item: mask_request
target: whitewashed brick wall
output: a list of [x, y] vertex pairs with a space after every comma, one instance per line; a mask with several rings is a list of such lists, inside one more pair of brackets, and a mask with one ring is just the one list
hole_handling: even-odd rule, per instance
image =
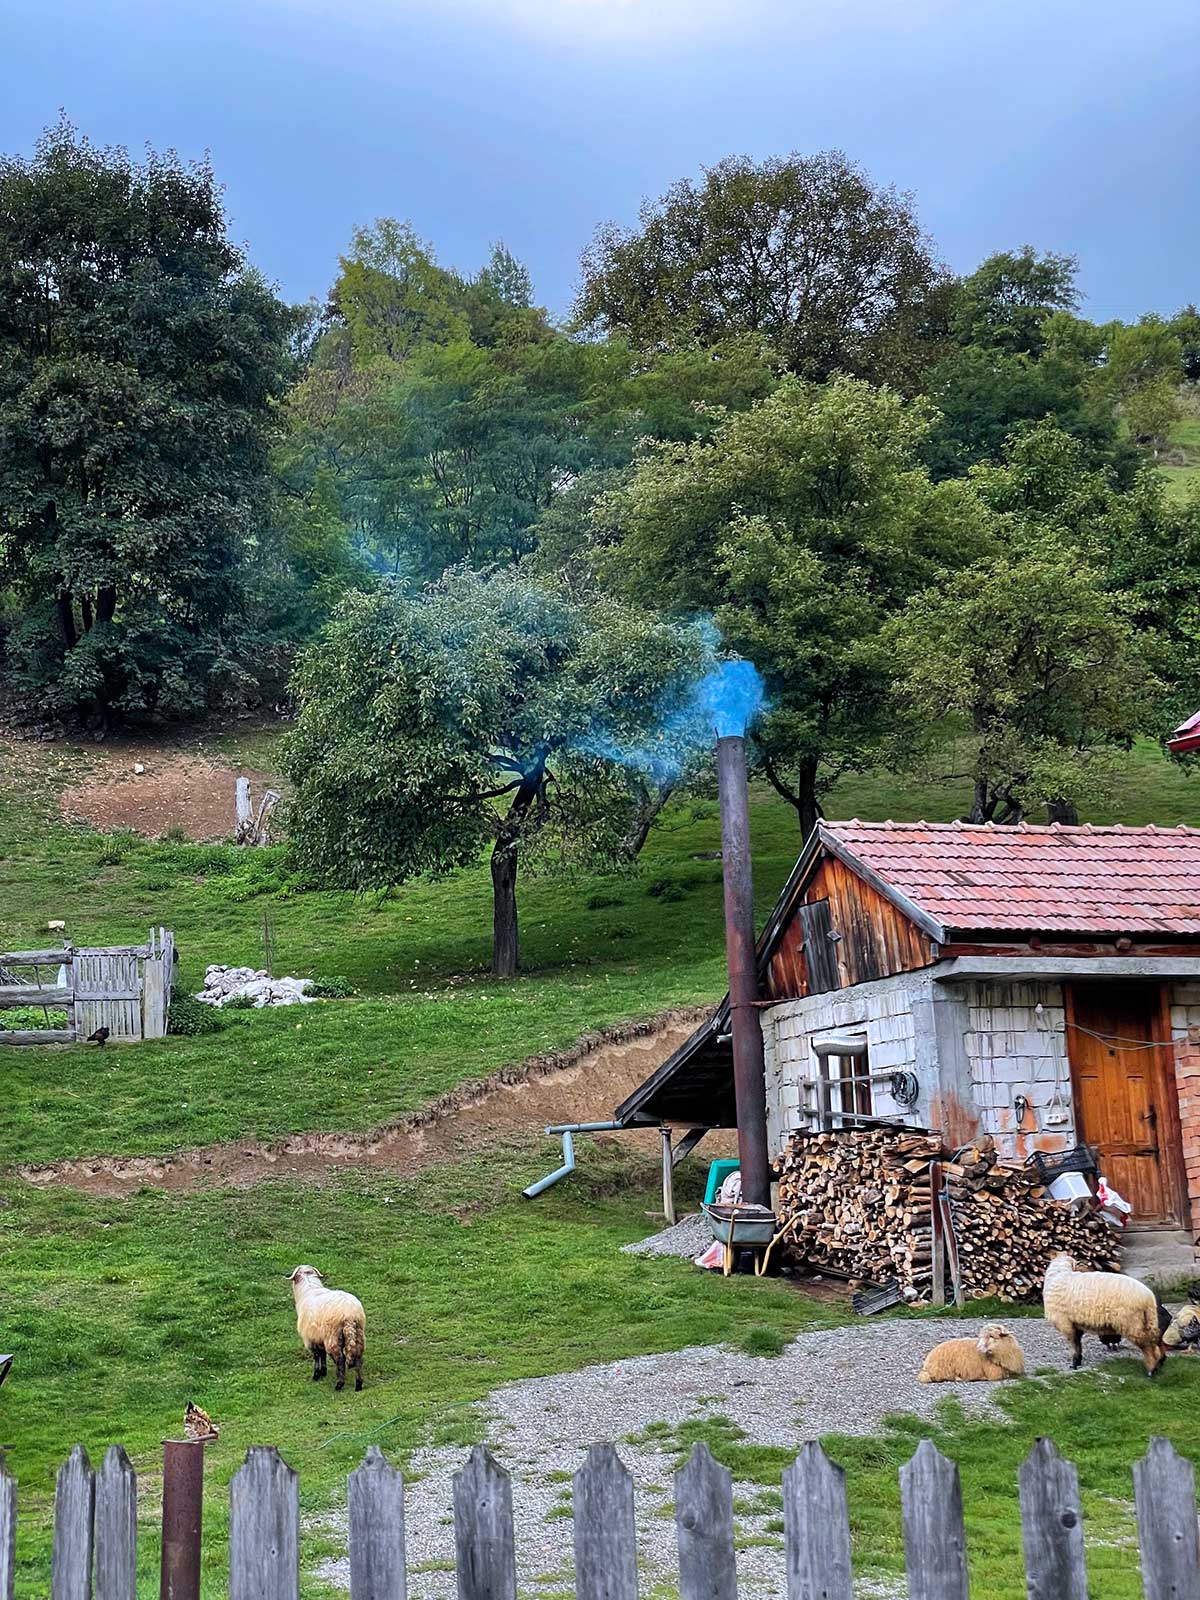
[[[1001, 980], [969, 984], [967, 993], [968, 1027], [964, 1042], [982, 1128], [994, 1135], [1001, 1155], [1011, 1159], [1024, 1158], [1037, 1138], [1040, 1148], [1052, 1137], [1066, 1148], [1076, 1143], [1070, 1072], [1066, 1051], [1065, 1020], [1062, 985], [1052, 982], [1017, 983]], [[1069, 1120], [1052, 1128], [1045, 1125], [1055, 1097], [1056, 1085]], [[1024, 1131], [1019, 1129], [1013, 1103], [1022, 1094], [1030, 1103], [1037, 1125], [1028, 1117]]]
[[[800, 1115], [804, 1099], [801, 1081], [814, 1075], [816, 1059], [811, 1047], [811, 1038], [843, 1030], [865, 1030], [871, 1070], [910, 1070], [919, 1073], [913, 1009], [914, 990], [929, 983], [927, 975], [906, 974], [851, 988], [783, 1003], [762, 1013], [766, 1068], [769, 1143], [772, 1153], [780, 1149], [787, 1134], [809, 1123]], [[922, 1110], [907, 1111], [892, 1100], [885, 1083], [872, 1085], [875, 1114], [921, 1120]], [[936, 1090], [936, 1084], [922, 1084], [922, 1098]]]

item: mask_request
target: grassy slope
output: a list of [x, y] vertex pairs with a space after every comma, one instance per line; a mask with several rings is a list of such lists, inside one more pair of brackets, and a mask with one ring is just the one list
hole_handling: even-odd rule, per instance
[[1200, 481], [1200, 417], [1188, 416], [1179, 421], [1172, 433], [1171, 443], [1182, 447], [1188, 454], [1190, 464], [1165, 466], [1159, 469], [1166, 479], [1169, 499], [1182, 503]]
[[[682, 1265], [621, 1257], [613, 1247], [645, 1230], [653, 1171], [600, 1149], [583, 1150], [581, 1177], [530, 1207], [516, 1198], [520, 1185], [544, 1168], [545, 1152], [523, 1147], [414, 1181], [348, 1174], [319, 1192], [276, 1180], [247, 1195], [220, 1193], [173, 1201], [151, 1191], [117, 1203], [0, 1181], [0, 1347], [20, 1354], [0, 1399], [0, 1438], [14, 1443], [24, 1509], [19, 1551], [23, 1593], [44, 1592], [51, 1470], [76, 1438], [94, 1451], [119, 1436], [146, 1469], [191, 1394], [224, 1425], [210, 1464], [215, 1481], [228, 1478], [248, 1441], [277, 1439], [301, 1474], [308, 1511], [338, 1499], [346, 1469], [373, 1439], [401, 1453], [429, 1435], [467, 1439], [462, 1407], [504, 1379], [769, 1329], [785, 1333], [830, 1315], [780, 1283], [701, 1279]], [[412, 888], [381, 904], [266, 889], [245, 899], [246, 873], [210, 870], [217, 857], [160, 844], [118, 848], [52, 821], [53, 755], [36, 749], [0, 799], [0, 948], [41, 941], [46, 919], [67, 913], [75, 936], [103, 942], [140, 935], [151, 919], [175, 926], [189, 985], [210, 959], [259, 960], [262, 911], [270, 909], [280, 969], [349, 974], [364, 999], [278, 1014], [240, 1013], [220, 1035], [116, 1051], [24, 1051], [7, 1056], [0, 1164], [91, 1151], [159, 1150], [212, 1138], [317, 1126], [361, 1126], [419, 1103], [455, 1082], [573, 1037], [586, 1027], [719, 993], [723, 983], [717, 863], [694, 859], [717, 846], [714, 808], [684, 805], [657, 834], [637, 878], [530, 882], [523, 897], [527, 957], [537, 970], [517, 985], [498, 986], [483, 974], [489, 922], [485, 872]], [[370, 1388], [358, 1400], [307, 1384], [281, 1272], [312, 1259], [368, 1298]], [[1132, 1377], [1117, 1426], [1107, 1390], [1090, 1438], [1066, 1389], [1030, 1400], [1028, 1415], [1098, 1467], [1126, 1470], [1168, 1396], [1191, 1440], [1197, 1415], [1192, 1366], [1177, 1362], [1161, 1392]], [[1016, 1545], [1011, 1467], [1024, 1435], [979, 1424], [953, 1435], [968, 1463], [968, 1505], [981, 1484], [996, 1497], [974, 1559], [1007, 1600]], [[896, 1566], [895, 1440], [838, 1446], [851, 1470], [860, 1559], [868, 1566]], [[1094, 820], [1196, 820], [1192, 780], [1145, 748], [1135, 753], [1112, 805]], [[832, 814], [948, 818], [962, 806], [962, 793], [872, 777], [847, 785]], [[754, 809], [758, 898], [764, 911], [792, 863], [797, 839], [789, 812], [764, 795]], [[224, 1495], [212, 1494], [207, 1522], [208, 1592], [219, 1594]], [[146, 1502], [145, 1593], [154, 1593], [153, 1498]], [[588, 911], [591, 896], [621, 902]]]

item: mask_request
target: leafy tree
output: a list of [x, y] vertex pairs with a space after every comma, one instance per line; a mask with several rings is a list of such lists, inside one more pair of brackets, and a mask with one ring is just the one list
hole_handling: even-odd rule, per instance
[[1200, 312], [1195, 305], [1190, 303], [1179, 311], [1169, 325], [1180, 342], [1181, 347], [1183, 378], [1190, 383], [1200, 382]]
[[135, 163], [123, 150], [94, 148], [64, 121], [42, 135], [32, 159], [0, 158], [0, 577], [14, 590], [22, 615], [7, 644], [14, 675], [50, 711], [83, 710], [106, 721], [126, 712], [187, 713], [246, 676], [235, 645], [246, 542], [267, 493], [270, 412], [288, 373], [288, 343], [297, 321], [251, 270], [229, 239], [212, 170], [166, 154]]
[[302, 659], [293, 684], [300, 716], [288, 743], [287, 763], [295, 789], [289, 825], [299, 859], [315, 877], [355, 890], [388, 887], [421, 875], [436, 877], [472, 862], [489, 839], [494, 901], [493, 966], [498, 975], [512, 976], [519, 961], [517, 870], [531, 852], [549, 859], [617, 860], [632, 817], [626, 769], [652, 770], [665, 708], [679, 701], [704, 666], [709, 647], [701, 629], [680, 627], [606, 597], [579, 600], [562, 587], [509, 570], [489, 577], [459, 569], [411, 598], [390, 587], [347, 597], [322, 639]]
[[1158, 687], [1153, 675], [1148, 642], [1132, 627], [1127, 604], [1109, 590], [1106, 573], [1051, 535], [982, 560], [914, 597], [884, 631], [884, 643], [894, 664], [900, 712], [914, 725], [937, 729], [950, 718], [966, 727], [971, 742], [972, 821], [1019, 822], [1034, 804], [1047, 804], [1054, 820], [1075, 821], [1077, 802], [1097, 792], [1103, 780], [1104, 752], [1129, 745], [1143, 726]]
[[935, 478], [959, 475], [978, 463], [999, 461], [1013, 432], [1050, 418], [1054, 426], [1081, 443], [1091, 464], [1110, 467], [1126, 482], [1136, 468], [1138, 455], [1121, 437], [1112, 401], [1094, 390], [1089, 369], [1068, 349], [1049, 347], [1040, 359], [970, 344], [955, 351], [930, 371], [926, 391], [939, 412], [922, 452]]
[[766, 775], [795, 809], [805, 834], [815, 825], [823, 792], [844, 772], [874, 763], [891, 723], [888, 664], [879, 644], [883, 622], [942, 568], [972, 560], [988, 539], [989, 519], [968, 483], [933, 484], [917, 458], [930, 421], [927, 409], [857, 380], [839, 379], [820, 387], [788, 378], [765, 400], [743, 413], [726, 415], [708, 440], [648, 446], [629, 483], [598, 503], [608, 545], [600, 566], [634, 598], [683, 611], [712, 611], [728, 646], [753, 661], [766, 679], [771, 708], [756, 734]]
[[925, 358], [922, 346], [931, 318], [930, 300], [944, 277], [913, 210], [911, 197], [875, 184], [839, 151], [808, 157], [797, 154], [760, 163], [731, 158], [706, 171], [700, 184], [682, 179], [659, 200], [643, 204], [638, 228], [602, 227], [585, 253], [575, 315], [591, 331], [620, 334], [641, 350], [716, 344], [746, 334], [764, 337], [790, 372], [821, 381], [837, 371], [905, 382]]
[[959, 343], [1016, 355], [1039, 357], [1046, 350], [1046, 321], [1054, 312], [1075, 312], [1080, 297], [1075, 284], [1076, 258], [1050, 253], [1040, 255], [1027, 245], [1015, 252], [1000, 252], [988, 258], [959, 284], [954, 324]]

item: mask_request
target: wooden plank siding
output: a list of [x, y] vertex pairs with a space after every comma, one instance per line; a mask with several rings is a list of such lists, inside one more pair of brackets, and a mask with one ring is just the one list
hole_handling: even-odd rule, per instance
[[826, 988], [820, 980], [810, 985], [800, 907], [827, 901], [830, 923], [835, 939], [838, 986], [842, 988], [927, 966], [939, 959], [940, 951], [935, 942], [888, 900], [835, 857], [826, 854], [818, 859], [796, 902], [791, 907], [768, 966], [763, 997], [773, 1000], [799, 998]]

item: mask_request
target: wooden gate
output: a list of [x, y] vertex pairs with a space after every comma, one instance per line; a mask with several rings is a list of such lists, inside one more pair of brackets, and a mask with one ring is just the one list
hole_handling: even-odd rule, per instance
[[1078, 1138], [1099, 1150], [1103, 1174], [1133, 1208], [1133, 1222], [1154, 1225], [1180, 1225], [1185, 1214], [1186, 1192], [1179, 1183], [1182, 1157], [1170, 1046], [1162, 1042], [1171, 1036], [1160, 985], [1146, 982], [1071, 984], [1067, 997], [1068, 1054], [1072, 1072]]
[[[69, 944], [62, 949], [0, 953], [0, 1011], [22, 1008], [43, 1009], [45, 1027], [0, 1030], [0, 1044], [54, 1044], [86, 1040], [98, 1029], [107, 1027], [110, 1039], [119, 1042], [164, 1037], [173, 983], [174, 948], [173, 933], [160, 927], [151, 931], [146, 945], [113, 947], [76, 947]], [[49, 1012], [65, 1011], [65, 1026], [51, 1026]]]

